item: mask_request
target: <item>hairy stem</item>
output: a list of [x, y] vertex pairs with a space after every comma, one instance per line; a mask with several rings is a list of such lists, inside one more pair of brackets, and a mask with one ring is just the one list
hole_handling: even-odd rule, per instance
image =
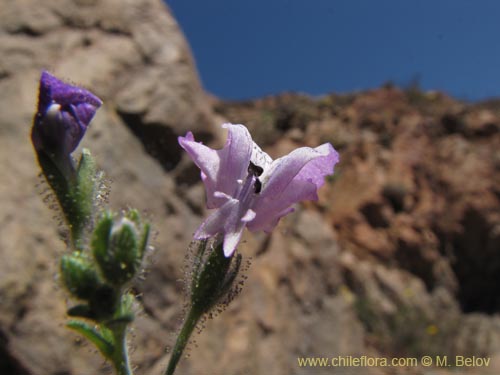
[[112, 330], [114, 338], [115, 346], [113, 354], [111, 359], [113, 362], [117, 375], [133, 375], [133, 371], [131, 370], [128, 356], [127, 339], [126, 341], [127, 330], [125, 324], [121, 324], [120, 327], [117, 327]]
[[191, 307], [182, 327], [175, 344], [172, 353], [168, 366], [165, 372], [165, 375], [173, 375], [179, 361], [192, 333], [203, 313]]

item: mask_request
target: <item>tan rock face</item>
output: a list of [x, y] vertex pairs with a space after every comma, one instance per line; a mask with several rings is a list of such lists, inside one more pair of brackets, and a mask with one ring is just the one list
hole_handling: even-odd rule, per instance
[[[450, 354], [500, 356], [500, 324], [494, 314], [500, 310], [500, 257], [500, 201], [499, 107], [494, 103], [477, 106], [461, 104], [441, 94], [386, 88], [349, 96], [328, 96], [317, 100], [301, 95], [288, 94], [236, 105], [207, 99], [201, 88], [188, 47], [174, 19], [160, 0], [5, 0], [0, 9], [0, 219], [0, 374], [63, 374], [80, 375], [109, 373], [110, 369], [91, 348], [64, 327], [67, 297], [56, 278], [58, 259], [66, 249], [58, 234], [57, 213], [43, 203], [47, 188], [40, 180], [29, 138], [39, 75], [43, 68], [92, 90], [105, 101], [82, 143], [91, 150], [110, 180], [112, 209], [134, 206], [150, 215], [157, 233], [145, 281], [137, 281], [141, 310], [132, 339], [132, 358], [139, 374], [157, 374], [163, 371], [183, 313], [184, 256], [192, 234], [206, 214], [198, 171], [181, 153], [175, 138], [190, 129], [200, 138], [220, 144], [220, 130], [213, 120], [223, 118], [248, 125], [256, 139], [275, 157], [299, 146], [332, 142], [341, 154], [341, 164], [320, 192], [320, 202], [303, 204], [270, 235], [246, 234], [239, 250], [251, 264], [243, 273], [247, 278], [241, 295], [214, 319], [207, 319], [189, 350], [190, 359], [182, 359], [178, 373], [259, 374], [312, 373], [296, 364], [299, 356], [369, 355], [373, 356]], [[393, 373], [379, 367], [373, 373]]]

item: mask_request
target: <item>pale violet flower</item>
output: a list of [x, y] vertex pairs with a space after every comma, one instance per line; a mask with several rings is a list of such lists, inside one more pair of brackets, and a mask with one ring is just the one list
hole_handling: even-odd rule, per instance
[[324, 183], [324, 177], [333, 173], [335, 164], [340, 160], [338, 154], [330, 144], [326, 143], [315, 148], [303, 147], [296, 149], [286, 156], [274, 160], [254, 143], [248, 130], [244, 125], [224, 124], [224, 128], [228, 129], [227, 141], [222, 149], [215, 150], [195, 141], [193, 134], [189, 131], [185, 137], [179, 137], [179, 143], [186, 151], [201, 171], [201, 176], [206, 188], [207, 200], [207, 208], [215, 210], [198, 229], [193, 237], [198, 240], [209, 238], [217, 234], [223, 235], [223, 249], [226, 257], [230, 257], [234, 252], [240, 240], [245, 227], [252, 231], [262, 230], [269, 232], [276, 226], [280, 218], [293, 211], [293, 204], [305, 200], [318, 200], [317, 191]]

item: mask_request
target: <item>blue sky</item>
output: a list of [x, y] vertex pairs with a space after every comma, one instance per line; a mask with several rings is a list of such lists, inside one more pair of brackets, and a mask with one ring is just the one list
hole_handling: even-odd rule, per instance
[[390, 80], [402, 87], [417, 79], [424, 90], [438, 89], [460, 99], [475, 100], [500, 96], [500, 1], [495, 0], [219, 0], [167, 0], [190, 43], [205, 89], [223, 99], [247, 99], [287, 91], [294, 91], [317, 95], [333, 92], [342, 93], [377, 87]]

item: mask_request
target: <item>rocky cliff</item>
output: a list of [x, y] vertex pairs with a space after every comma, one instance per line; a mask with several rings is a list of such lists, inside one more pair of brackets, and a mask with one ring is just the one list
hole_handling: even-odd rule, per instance
[[[290, 93], [243, 103], [226, 103], [205, 97], [187, 44], [169, 10], [158, 0], [46, 0], [5, 0], [0, 8], [0, 217], [0, 374], [105, 374], [111, 371], [98, 354], [64, 327], [67, 296], [55, 277], [58, 258], [67, 250], [58, 235], [57, 213], [42, 201], [46, 195], [29, 141], [30, 124], [36, 103], [37, 81], [42, 67], [90, 89], [105, 100], [82, 145], [90, 148], [110, 180], [110, 206], [117, 209], [134, 206], [147, 213], [155, 225], [154, 254], [148, 261], [145, 279], [135, 282], [141, 309], [132, 340], [132, 358], [139, 374], [161, 374], [183, 312], [184, 255], [191, 236], [205, 214], [203, 189], [196, 169], [183, 155], [175, 140], [189, 129], [206, 142], [221, 144], [218, 124], [225, 120], [247, 124], [255, 138], [273, 156], [279, 156], [298, 146], [332, 142], [341, 154], [341, 166], [320, 192], [320, 202], [304, 204], [269, 236], [248, 234], [239, 249], [248, 261], [244, 290], [219, 317], [208, 319], [179, 368], [179, 374], [327, 374], [331, 369], [298, 367], [298, 356], [366, 355], [371, 356], [471, 355], [492, 357], [489, 369], [469, 369], [482, 374], [500, 372], [500, 253], [500, 105], [494, 102], [472, 105], [455, 101], [442, 94], [398, 89], [390, 86], [354, 95], [331, 95], [316, 99]], [[423, 368], [368, 368], [366, 374], [425, 373]]]

